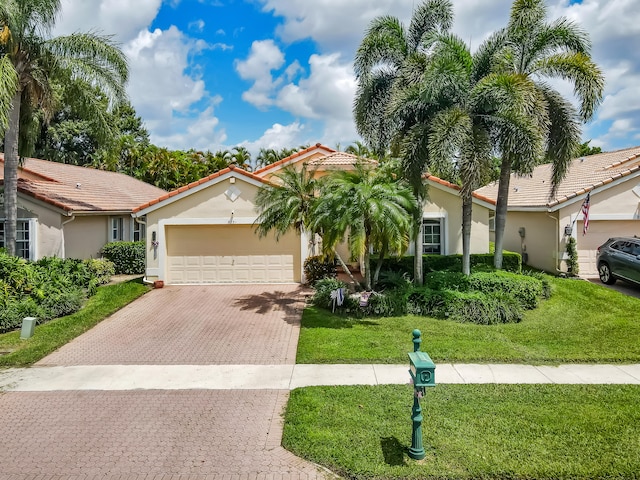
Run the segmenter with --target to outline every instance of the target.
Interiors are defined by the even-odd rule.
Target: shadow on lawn
[[[302,328],[320,328],[343,329],[347,329],[352,328],[357,325],[372,326],[378,326],[380,322],[370,319],[361,319],[343,316],[332,313],[330,311],[321,309],[316,307],[310,307],[305,310],[302,320]]]
[[[394,437],[382,437],[380,441],[382,452],[384,457],[385,463],[391,466],[401,466],[405,465],[405,460],[404,456],[408,449],[400,443],[398,439]]]

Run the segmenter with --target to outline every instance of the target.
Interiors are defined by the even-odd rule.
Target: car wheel
[[[610,285],[615,283],[616,279],[612,276],[610,268],[607,263],[601,263],[598,269],[600,280],[605,284]]]

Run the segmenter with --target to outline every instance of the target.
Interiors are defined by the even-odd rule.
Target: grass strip
[[[388,386],[310,387],[293,391],[286,410],[283,445],[295,454],[322,465],[347,478],[358,479],[610,479],[636,479],[640,468],[640,387],[624,385],[441,385],[429,390],[423,400],[423,441],[427,456],[421,461],[411,460],[406,453],[411,443],[412,387]]]
[[[142,284],[139,279],[127,282],[100,287],[95,295],[89,299],[83,308],[76,313],[50,321],[35,328],[34,336],[25,340],[20,340],[20,331],[10,332],[0,335],[0,352],[11,352],[0,355],[0,367],[22,367],[30,365],[57,349],[88,330],[107,317],[148,291],[148,287]]]
[[[556,278],[551,280],[554,290],[553,296],[534,310],[527,311],[522,322],[496,325],[479,325],[410,315],[399,317],[355,319],[333,314],[325,310],[311,307],[304,310],[297,356],[297,363],[406,363],[406,353],[412,350],[411,331],[418,327],[423,333],[422,350],[428,352],[435,362],[451,362],[470,363],[479,362],[548,364],[571,363],[636,363],[640,361],[640,323],[637,319],[637,313],[640,309],[640,300],[586,281]]]

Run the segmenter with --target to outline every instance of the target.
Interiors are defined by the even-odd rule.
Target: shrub
[[[542,282],[535,278],[529,276],[499,271],[488,273],[474,273],[469,278],[471,289],[485,293],[510,295],[518,301],[522,308],[527,309],[532,309],[536,308],[538,304],[538,300],[543,294]]]
[[[407,273],[403,272],[387,270],[381,270],[378,281],[375,286],[381,289],[392,289],[397,288],[404,287],[411,283],[410,277]]]
[[[111,242],[103,246],[101,250],[102,255],[115,264],[115,274],[143,274],[145,270],[145,242]]]
[[[344,302],[341,308],[347,310],[354,309],[357,305],[356,300],[348,294],[347,284],[335,278],[325,278],[315,283],[315,293],[312,299],[312,303],[316,306],[327,309],[332,309],[333,300],[331,297],[331,293],[339,288],[343,288],[345,293]]]
[[[87,267],[92,274],[95,278],[98,285],[102,285],[107,284],[115,273],[115,264],[109,260],[103,259],[89,259],[84,261]]]
[[[566,244],[566,251],[568,258],[566,261],[567,267],[567,273],[572,276],[577,276],[579,273],[579,265],[576,239],[573,237],[569,237]]]
[[[325,278],[335,278],[337,274],[336,271],[335,260],[331,260],[325,257],[319,255],[306,258],[304,265],[304,272],[308,284],[313,286],[316,282]]]
[[[436,271],[425,274],[424,285],[433,290],[453,290],[468,291],[470,287],[469,277],[460,272],[444,271]]]
[[[422,256],[423,260],[423,271],[425,275],[429,272],[434,271],[462,271],[462,255],[440,255],[428,254]],[[414,270],[414,256],[404,256],[402,257],[392,257],[385,264],[385,269],[390,271],[404,273],[412,277]],[[493,270],[494,255],[490,254],[471,254],[470,259],[471,267],[473,271],[481,271]],[[521,255],[517,253],[504,251],[503,254],[503,270],[520,274],[522,265]]]
[[[445,298],[443,307],[437,312],[437,316],[446,318],[460,322],[468,322],[485,325],[504,323],[519,322],[522,318],[522,310],[517,300],[512,296],[498,293],[486,294],[482,292],[462,292],[449,290],[443,292]]]

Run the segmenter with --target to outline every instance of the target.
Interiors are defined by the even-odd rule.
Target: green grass
[[[36,327],[34,335],[30,338],[25,340],[20,340],[20,331],[14,331],[0,335],[0,352],[10,352],[0,356],[0,367],[14,367],[29,366],[91,328],[105,318],[148,291],[149,289],[138,280],[100,287],[95,295],[89,299],[83,308],[74,314],[56,319]]]
[[[411,443],[411,423],[412,389],[408,386],[310,387],[293,391],[286,410],[283,445],[295,454],[322,465],[347,478],[404,479],[596,479],[600,478],[637,479],[640,466],[640,386],[586,385],[441,385],[429,390],[423,402],[423,441],[427,456],[423,461],[410,460],[406,453]]]
[[[401,317],[352,319],[332,314],[322,309],[308,308],[304,311],[297,357],[297,363],[407,363],[407,351],[412,351],[411,333],[414,328],[419,328],[423,334],[422,350],[428,352],[435,362],[481,362],[546,364],[569,363],[632,363],[640,361],[640,322],[638,318],[640,300],[586,281],[553,278],[554,293],[551,299],[541,302],[539,308],[526,312],[523,322],[512,324],[490,325],[476,325],[409,315]]]

